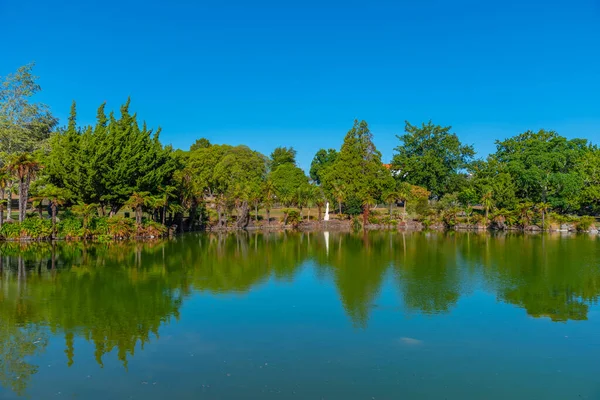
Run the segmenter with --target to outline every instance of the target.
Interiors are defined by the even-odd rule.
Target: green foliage
[[[51,115],[47,105],[31,102],[32,97],[42,90],[37,82],[38,77],[33,74],[34,63],[19,67],[16,72],[5,77],[0,84],[0,148],[3,153],[10,155],[18,153],[30,153],[42,147],[49,136],[52,129],[58,121]]]
[[[321,183],[322,177],[323,172],[334,163],[337,159],[339,154],[335,149],[322,149],[318,150],[311,163],[309,174],[310,178],[318,185],[322,184]]]
[[[197,139],[190,147],[190,152],[192,152],[198,149],[203,148],[207,148],[211,146],[211,144],[209,140],[205,138],[199,138],[201,139]]]
[[[297,227],[301,221],[300,213],[296,210],[291,210],[287,209],[289,210],[284,210],[285,217],[285,223],[292,226]]]
[[[373,142],[373,136],[366,122],[355,120],[353,126],[346,135],[337,159],[319,175],[327,195],[339,202],[355,197],[361,202],[361,207],[365,210],[366,201],[372,199],[376,201],[382,200],[383,194],[393,188],[395,183],[390,172],[382,163],[381,154],[376,148]]]
[[[271,170],[275,170],[279,167],[286,164],[296,165],[296,150],[291,147],[290,148],[284,147],[278,147],[271,153],[269,165]]]
[[[52,233],[52,224],[48,219],[44,219],[37,217],[26,218],[23,222],[10,222],[4,223],[0,229],[0,236],[5,239],[12,240],[23,239],[36,240],[49,239]]]
[[[116,118],[113,113],[106,117],[103,105],[99,108],[96,125],[80,128],[76,127],[76,113],[74,104],[67,128],[59,130],[51,139],[51,148],[47,162],[47,173],[54,184],[70,191],[76,196],[76,200],[86,203],[98,203],[107,205],[113,212],[118,211],[134,192],[149,192],[157,195],[160,186],[169,180],[178,163],[169,146],[163,148],[159,140],[160,129],[154,132],[144,125],[140,126],[137,121],[137,116],[129,113],[129,99],[121,108],[120,118]]]
[[[562,210],[564,212],[579,208],[577,201],[577,194],[583,187],[584,182],[578,170],[579,161],[589,149],[587,141],[580,139],[569,140],[553,131],[541,130],[537,132],[529,131],[503,141],[496,141],[497,150],[493,157],[500,163],[505,166],[505,170],[509,173],[516,185],[516,194],[519,199],[536,202],[549,202],[553,208]]]
[[[349,196],[343,205],[343,213],[352,217],[361,214],[363,210],[362,202],[361,199],[356,196]]]
[[[473,147],[461,143],[456,134],[450,132],[451,127],[442,127],[429,122],[420,127],[412,125],[406,121],[405,134],[397,136],[402,144],[395,149],[397,153],[393,156],[392,165],[397,174],[398,178],[409,183],[427,188],[434,197],[441,198],[445,193],[460,190],[461,183],[464,183],[464,178],[459,178],[463,170],[467,168],[475,153]]]
[[[301,189],[301,192],[308,191],[308,179],[302,170],[293,164],[290,163],[280,165],[269,174],[269,178],[273,184],[277,198],[283,204],[287,206],[298,203],[298,189]]]
[[[594,217],[590,216],[580,216],[576,221],[576,229],[579,231],[587,231],[591,229],[595,224],[596,223],[596,219]]]
[[[70,239],[77,239],[81,238],[85,235],[83,227],[83,223],[82,219],[72,217],[70,218],[63,218],[58,224],[58,235],[63,238]]]

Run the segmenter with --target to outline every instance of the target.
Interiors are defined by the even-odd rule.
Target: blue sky
[[[0,58],[0,76],[34,60],[44,92],[39,96],[64,123],[72,100],[78,103],[80,123],[92,123],[98,105],[105,101],[115,110],[131,95],[133,110],[150,125],[163,127],[163,141],[185,149],[197,138],[206,137],[216,143],[245,144],[266,154],[279,145],[296,147],[300,166],[307,169],[315,152],[322,147],[339,147],[354,118],[368,120],[385,161],[390,159],[406,120],[416,124],[430,119],[440,125],[451,125],[464,142],[475,145],[481,157],[494,150],[494,139],[508,137],[528,129],[554,129],[569,137],[585,137],[600,144],[600,1],[519,0],[491,1],[458,0],[368,1],[279,1],[269,0],[243,1],[63,0],[0,0],[1,33],[4,38]]]

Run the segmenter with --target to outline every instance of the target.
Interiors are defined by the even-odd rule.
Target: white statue
[[[326,209],[324,219],[324,221],[329,221],[329,202],[327,202],[326,205]]]

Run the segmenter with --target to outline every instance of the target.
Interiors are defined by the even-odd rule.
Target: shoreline
[[[66,241],[71,242],[103,242],[107,243],[131,240],[139,241],[169,238],[189,233],[224,233],[247,232],[284,232],[288,231],[307,232],[350,232],[373,231],[422,232],[426,231],[433,232],[492,232],[496,233],[509,232],[534,234],[545,233],[586,233],[592,235],[600,234],[600,231],[593,227],[587,230],[579,230],[572,223],[567,226],[554,227],[543,229],[536,225],[521,227],[504,226],[503,228],[497,228],[492,225],[474,225],[460,224],[450,227],[440,223],[427,226],[417,221],[402,222],[394,225],[384,224],[368,224],[357,229],[353,225],[353,220],[330,220],[328,221],[315,221],[305,222],[295,225],[276,223],[268,225],[250,223],[246,228],[208,226],[192,230],[182,229],[175,225],[164,227],[164,233],[147,235],[101,236],[65,236],[53,238],[49,237],[28,237],[12,238],[0,237],[0,242],[21,243]]]

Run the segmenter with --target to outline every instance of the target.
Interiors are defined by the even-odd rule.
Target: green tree
[[[485,210],[485,217],[487,221],[489,217],[489,211],[493,208],[495,204],[493,198],[493,191],[490,189],[484,193],[481,199],[483,205]]]
[[[271,153],[270,160],[270,168],[272,171],[276,169],[282,165],[289,164],[296,165],[296,150],[292,147],[286,148],[288,147],[278,147]]]
[[[18,200],[19,214],[18,218],[19,222],[23,222],[25,218],[27,205],[29,197],[29,191],[32,180],[36,177],[37,173],[41,170],[42,166],[33,154],[29,153],[19,153],[10,158],[8,169],[17,179],[18,183]]]
[[[198,139],[191,145],[189,150],[192,152],[198,149],[203,148],[207,148],[211,146],[211,144],[209,140],[205,138],[202,138]]]
[[[136,223],[139,228],[142,224],[143,208],[145,206],[151,205],[152,198],[149,192],[134,192],[125,204],[133,209],[135,213]]]
[[[369,210],[368,200],[378,201],[382,199],[383,193],[394,186],[394,181],[390,172],[383,164],[381,160],[381,154],[376,148],[373,142],[373,136],[366,122],[355,120],[353,126],[348,132],[345,138],[338,157],[336,161],[324,171],[322,178],[325,185],[331,191],[334,185],[344,186],[346,193],[352,193],[363,205],[363,213],[364,225],[367,225]]]
[[[392,167],[398,179],[427,188],[435,198],[440,198],[446,193],[458,190],[456,183],[458,178],[469,165],[475,153],[472,146],[462,144],[457,135],[451,132],[451,126],[444,127],[434,124],[430,121],[426,124],[422,124],[421,127],[412,125],[407,121],[405,127],[405,134],[397,136],[402,144],[395,148],[396,152],[392,161]]]
[[[294,203],[298,203],[299,198],[298,195],[300,190],[302,195],[304,194],[304,190],[308,185],[308,179],[304,173],[304,171],[292,163],[285,163],[280,165],[269,173],[269,178],[274,186],[277,198],[283,203],[288,206]]]
[[[499,162],[506,165],[506,169],[516,183],[517,195],[518,199],[534,202],[549,202],[553,208],[565,211],[576,208],[577,195],[583,187],[583,180],[576,168],[578,161],[589,148],[587,142],[582,139],[576,139],[568,140],[553,131],[541,130],[537,132],[529,131],[503,141],[496,141],[497,150],[494,156]]]
[[[322,184],[321,183],[321,174],[337,160],[338,156],[338,152],[334,149],[320,149],[316,154],[313,159],[311,163],[309,175],[312,180],[318,185]]]
[[[97,214],[98,204],[87,204],[79,202],[71,207],[71,211],[82,219],[82,223],[84,232],[86,234],[89,223],[92,217]]]
[[[0,85],[0,148],[4,154],[11,155],[18,153],[32,152],[40,148],[49,136],[52,129],[56,124],[57,120],[52,116],[47,106],[43,104],[32,102],[32,98],[41,91],[41,86],[37,83],[38,77],[33,74],[34,63],[30,63],[17,69],[16,73],[5,76]]]
[[[136,116],[129,113],[129,99],[121,108],[121,115],[118,120],[112,113],[106,118],[103,105],[98,109],[96,126],[80,129],[76,127],[76,110],[73,104],[68,127],[57,132],[52,139],[46,172],[54,185],[64,188],[73,193],[77,200],[87,203],[99,203],[103,207],[108,206],[112,216],[121,208],[134,192],[148,192],[158,194],[159,187],[170,180],[179,162],[169,146],[163,147],[159,140],[160,128],[155,132],[147,128],[145,124],[139,125]]]
[[[51,210],[51,214],[53,238],[56,238],[56,225],[57,219],[58,207],[64,204],[68,201],[73,198],[73,194],[66,189],[58,187],[52,184],[47,184],[42,187],[38,189],[38,195],[48,200]]]

